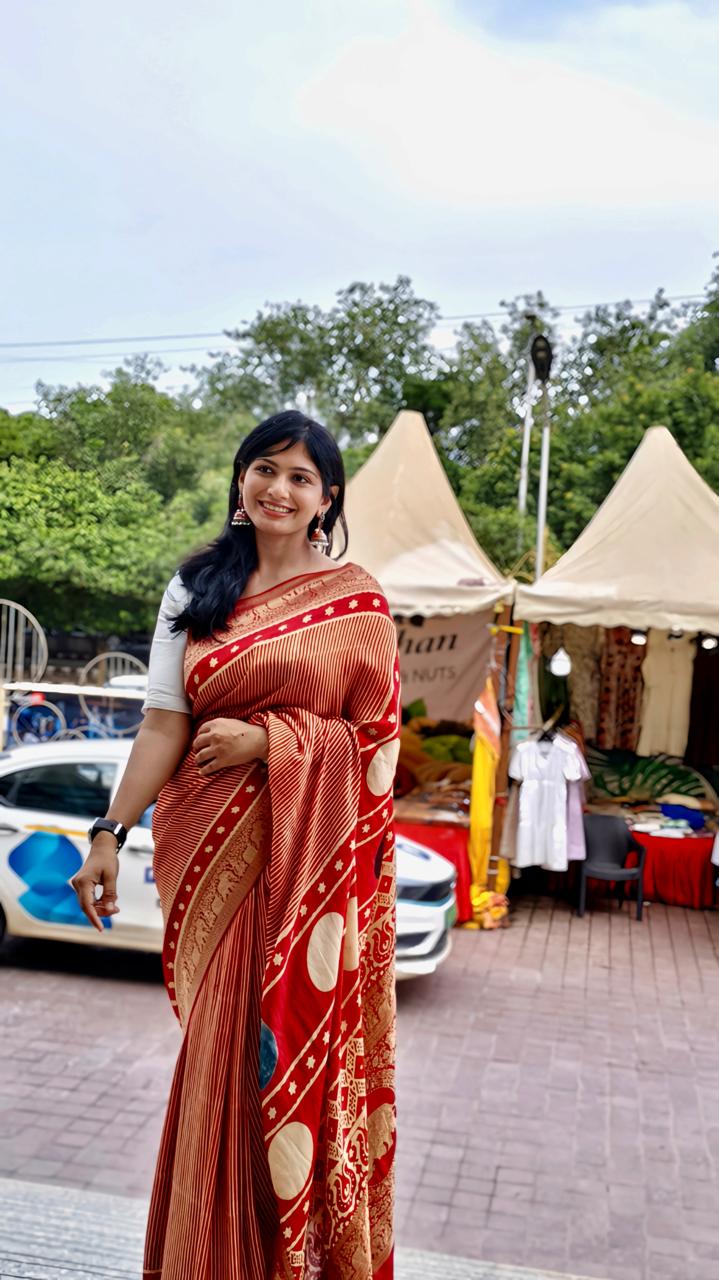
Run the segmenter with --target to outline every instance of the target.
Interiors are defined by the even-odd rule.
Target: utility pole
[[[551,369],[553,354],[551,346],[546,336],[540,334],[533,340],[530,354],[535,376],[542,386],[542,434],[539,491],[538,497],[535,576],[535,582],[541,577],[544,568],[545,534],[547,511],[550,446],[550,418],[548,389],[547,385]]]

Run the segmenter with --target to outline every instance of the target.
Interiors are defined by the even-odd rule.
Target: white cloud
[[[494,38],[458,22],[455,12],[437,1],[410,5],[405,30],[387,37],[366,36],[346,44],[329,67],[298,91],[300,117],[316,136],[339,143],[372,182],[457,212],[564,206],[609,210],[717,204],[716,158],[719,145],[719,121],[692,109],[685,92],[653,93],[641,36],[645,34],[655,62],[676,33],[680,50],[702,44],[702,68],[708,68],[710,40],[719,48],[719,21],[700,20],[680,38],[681,20],[690,13],[683,5],[611,10],[566,26],[552,43],[518,43]],[[673,80],[685,89],[687,69]]]
[[[719,10],[713,2],[703,10],[695,4],[660,0],[652,5],[601,5],[567,17],[554,41],[554,49],[565,65],[599,74],[611,81],[632,85],[678,111],[716,122],[719,118]]]
[[[329,304],[336,288],[352,279],[391,279],[402,270],[448,313],[497,309],[498,299],[539,287],[561,303],[648,295],[661,283],[672,293],[694,292],[708,276],[716,243],[719,31],[718,8],[678,2],[620,6],[600,1],[553,20],[549,39],[490,36],[479,22],[460,17],[476,0],[280,0],[265,8],[223,0],[125,0],[120,9],[77,0],[69,7],[36,0],[7,12],[2,107],[8,126],[0,145],[5,191],[0,217],[6,243],[5,293],[14,300],[0,331],[7,340],[210,330],[236,324],[269,299],[297,298]],[[37,375],[52,381],[87,379],[114,361],[85,356],[74,365],[69,361],[7,363],[1,368],[0,403],[26,400]]]

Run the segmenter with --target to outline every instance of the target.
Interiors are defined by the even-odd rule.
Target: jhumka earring
[[[329,547],[329,540],[323,528],[324,520],[325,516],[323,512],[319,514],[317,527],[310,537],[310,543],[322,552],[326,554]]]
[[[252,523],[244,507],[242,495],[242,491],[239,491],[238,505],[230,523],[234,527],[251,525]]]

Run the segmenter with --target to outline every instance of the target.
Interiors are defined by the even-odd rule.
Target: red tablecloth
[[[717,871],[710,862],[714,839],[713,835],[673,838],[634,832],[636,838],[646,850],[644,877],[644,898],[669,904],[698,908],[712,908],[714,900],[714,882]],[[636,855],[630,854],[626,865],[636,865]]]
[[[395,826],[396,833],[425,846],[440,854],[453,864],[457,872],[456,892],[458,915],[457,923],[463,923],[472,919],[472,910],[470,894],[470,872],[468,852],[468,829],[457,825],[449,824],[427,824],[396,821]]]

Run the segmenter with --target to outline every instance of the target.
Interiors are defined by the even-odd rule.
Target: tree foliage
[[[220,356],[210,368],[198,372],[202,398],[220,413],[229,410],[244,411],[258,419],[285,407],[299,407],[326,423],[342,440],[357,444],[383,433],[404,401],[404,384],[413,378],[430,379],[438,359],[429,340],[439,312],[435,304],[416,297],[408,277],[400,276],[392,285],[355,282],[338,292],[336,304],[327,311],[301,303],[271,304],[248,325],[227,334],[236,342],[238,351]]]
[[[4,593],[28,606],[46,626],[71,629],[87,618],[96,630],[118,632],[148,627],[157,606],[157,590],[172,564],[171,536],[162,517],[162,499],[147,484],[133,478],[124,486],[120,494],[104,483],[101,472],[87,472],[79,485],[77,473],[62,460],[33,461],[21,457],[0,465],[0,577]]]
[[[142,479],[166,501],[179,490],[192,486],[200,474],[212,417],[207,411],[199,414],[182,397],[175,398],[158,390],[155,382],[162,370],[162,366],[146,359],[130,361],[129,367],[115,369],[108,391],[96,386],[66,388],[38,384],[38,411],[45,424],[40,452],[64,461],[75,470],[95,470],[100,468],[115,476],[118,488],[133,479]],[[21,456],[37,457],[39,441],[34,433],[31,442],[32,452],[21,451]]]

